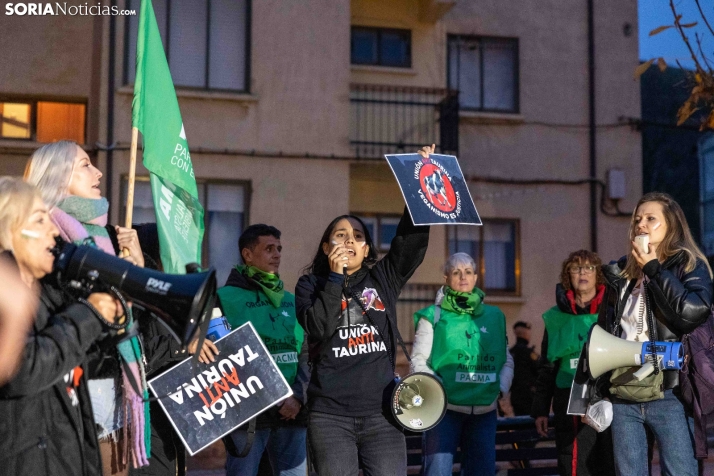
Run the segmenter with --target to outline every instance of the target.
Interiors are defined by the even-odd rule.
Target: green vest
[[[492,404],[500,392],[500,372],[507,359],[505,317],[499,308],[482,304],[476,310],[475,314],[460,314],[440,309],[441,316],[434,329],[433,343],[428,365],[441,379],[447,394],[448,402],[455,405],[483,406]],[[422,317],[433,324],[435,306],[433,305],[414,313],[415,326]]]
[[[542,315],[548,335],[548,347],[547,358],[549,362],[554,363],[559,362],[559,369],[556,378],[556,388],[570,388],[575,375],[579,358],[583,347],[587,340],[589,330],[597,320],[598,314],[575,315],[562,312],[555,306]]]
[[[265,344],[289,385],[293,384],[297,374],[298,364],[298,359],[304,339],[304,331],[296,320],[294,295],[286,291],[279,308],[273,307],[262,291],[248,290],[233,286],[226,286],[218,290],[224,315],[232,328],[236,328],[250,321]],[[258,295],[260,300],[255,300]]]

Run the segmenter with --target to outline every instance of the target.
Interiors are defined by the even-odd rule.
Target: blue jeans
[[[274,476],[306,476],[306,428],[296,427],[279,427],[272,429],[257,430],[250,452],[246,457],[236,458],[227,453],[226,470],[226,476],[257,476],[262,455],[267,449]],[[238,452],[242,451],[245,446],[248,431],[240,429],[229,434]]]
[[[364,476],[382,476],[405,475],[407,471],[406,442],[402,430],[381,414],[364,417],[352,417],[328,414],[319,412],[310,412],[308,430],[311,455],[317,473],[321,476],[357,476],[361,465]]]
[[[646,426],[653,432],[659,446],[662,474],[666,476],[698,476],[698,464],[694,455],[693,418],[687,414],[683,405],[672,390],[666,390],[664,399],[642,403],[630,403],[620,400],[613,401],[613,420],[612,425],[615,465],[617,474],[623,476],[648,476],[648,451]]]
[[[496,472],[495,453],[497,414],[496,410],[484,414],[474,415],[447,410],[443,419],[438,425],[424,434],[423,445],[423,476],[439,476],[451,474],[457,448],[461,446],[461,476],[493,476]]]

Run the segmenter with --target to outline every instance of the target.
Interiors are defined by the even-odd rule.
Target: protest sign
[[[215,362],[208,364],[197,362],[195,368],[190,358],[148,382],[151,391],[160,398],[159,402],[190,454],[193,455],[276,403],[292,395],[290,388],[250,321],[214,343],[220,352]]]
[[[427,159],[416,153],[410,154],[389,154],[385,156],[397,180],[414,224],[419,225],[450,224],[461,224],[482,225],[481,221],[472,199],[467,185],[455,156],[433,154]]]

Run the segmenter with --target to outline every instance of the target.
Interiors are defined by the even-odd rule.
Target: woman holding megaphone
[[[630,253],[615,264],[602,267],[606,282],[604,302],[598,317],[598,325],[613,335],[634,342],[664,341],[675,342],[704,322],[711,311],[712,299],[712,272],[705,257],[694,241],[681,207],[668,194],[653,192],[642,197],[634,210],[629,229]],[[651,430],[658,444],[663,475],[698,476],[698,466],[693,447],[693,418],[679,397],[679,376],[677,370],[657,370],[639,382],[631,374],[640,367],[624,367],[605,374],[597,379],[598,399],[610,396],[613,408],[612,428],[616,474],[631,476],[649,475],[647,429]]]
[[[448,403],[446,413],[440,423],[424,433],[423,474],[427,476],[439,476],[451,473],[457,448],[461,448],[461,474],[465,476],[492,476],[496,471],[495,456],[497,409],[497,398],[509,391],[513,377],[513,360],[508,350],[505,316],[499,308],[482,303],[485,295],[477,286],[477,267],[472,257],[465,253],[457,253],[449,257],[444,266],[445,286],[438,292],[435,304],[419,311],[414,316],[416,332],[412,356],[412,371],[434,374],[440,378],[445,389]]]
[[[100,321],[118,322],[123,314],[121,304],[108,294],[92,293],[82,304],[68,297],[48,274],[52,272],[55,258],[52,252],[58,232],[38,191],[32,186],[14,178],[2,177],[0,181],[0,250],[4,258],[14,264],[22,281],[39,300],[33,323],[25,341],[18,371],[0,390],[0,418],[2,433],[0,440],[0,466],[2,474],[21,476],[95,476],[101,473],[102,467],[84,366],[88,349],[103,333],[104,327]]]

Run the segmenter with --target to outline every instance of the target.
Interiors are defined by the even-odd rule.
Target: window
[[[478,287],[493,294],[507,294],[520,295],[519,242],[519,221],[503,219],[483,219],[483,226],[447,226],[448,256],[457,252],[464,252],[472,256],[478,267]]]
[[[396,235],[397,226],[402,215],[367,214],[353,213],[358,216],[363,220],[372,239],[379,253],[387,252],[390,248],[391,242]]]
[[[248,92],[249,86],[250,14],[250,0],[153,0],[154,10],[175,86]],[[138,16],[128,18],[126,31],[125,84],[134,83],[136,71],[136,48]],[[139,0],[128,0],[127,9],[139,9]]]
[[[85,143],[86,104],[28,100],[26,101],[0,101],[0,139],[17,139],[34,140],[38,142],[53,142],[64,139],[71,140],[81,144]]]
[[[371,65],[410,68],[411,64],[411,30],[375,28],[353,26],[351,32],[351,63],[357,65]]]
[[[205,210],[204,219],[205,229],[202,252],[203,266],[213,266],[217,272],[217,279],[220,286],[225,282],[231,270],[236,264],[242,263],[238,249],[238,239],[242,233],[247,222],[247,197],[250,186],[246,183],[201,181],[197,180],[199,199]],[[156,222],[149,177],[137,177],[135,188],[133,219],[134,224]],[[123,203],[126,203],[127,184],[126,177],[122,183]]]
[[[518,90],[518,39],[458,36],[450,35],[448,39],[448,88],[459,91],[460,107],[467,110],[487,111],[517,113],[519,109]]]

